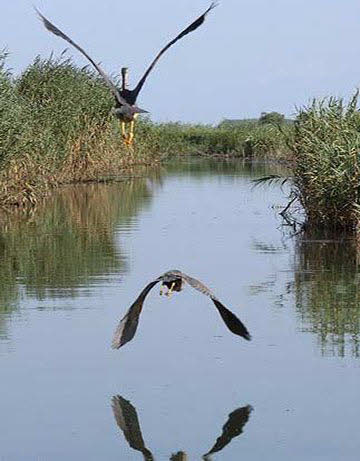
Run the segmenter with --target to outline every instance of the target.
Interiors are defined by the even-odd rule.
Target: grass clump
[[[20,97],[15,90],[10,72],[5,67],[5,61],[7,54],[4,52],[0,52],[0,165],[4,163],[8,157],[15,156],[18,150],[23,150],[24,146],[23,132],[26,128],[29,115],[27,106],[23,105]]]
[[[306,224],[311,228],[336,231],[354,231],[359,229],[360,213],[360,116],[358,109],[358,91],[347,104],[340,98],[331,98],[319,101],[314,100],[311,105],[300,110],[294,125],[294,133],[289,144],[292,152],[293,182],[296,194],[304,209],[306,216]]]
[[[28,134],[31,139],[35,141],[34,149],[40,150],[42,155],[48,155],[50,151],[56,155],[56,160],[60,161],[65,158],[71,148],[86,131],[95,131],[105,127],[109,120],[109,115],[112,105],[112,98],[100,79],[86,68],[80,69],[73,64],[70,59],[56,58],[50,58],[46,60],[37,57],[32,65],[27,68],[24,73],[15,80],[15,90],[21,97],[24,104],[30,107],[32,112],[31,127]]]

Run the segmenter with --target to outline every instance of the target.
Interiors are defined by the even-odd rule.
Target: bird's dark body
[[[115,96],[115,105],[114,112],[116,117],[120,120],[128,123],[132,121],[136,118],[137,114],[133,114],[126,110],[126,108]],[[136,92],[134,90],[124,89],[118,89],[120,95],[126,102],[130,107],[135,107],[137,96]]]
[[[138,114],[136,113],[130,112],[128,111],[126,106],[123,105],[119,103],[115,105],[114,112],[115,116],[121,121],[126,123],[130,123],[136,119]]]
[[[120,90],[119,91],[120,95],[124,98],[129,105],[135,105],[137,97],[136,91],[127,89],[122,89]],[[116,99],[116,107],[118,106],[118,102]]]

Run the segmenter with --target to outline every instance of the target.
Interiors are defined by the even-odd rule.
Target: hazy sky
[[[216,123],[224,118],[242,118],[257,117],[263,111],[277,111],[290,115],[294,114],[296,106],[304,105],[313,97],[333,95],[349,96],[360,83],[360,0],[222,0],[220,6],[211,12],[203,26],[179,42],[165,54],[145,85],[138,101],[140,106],[149,110],[153,120]],[[50,19],[79,43],[109,73],[117,73],[122,66],[130,67],[130,83],[135,83],[159,49],[171,38],[206,9],[211,0],[96,0],[3,0],[1,11],[1,34],[0,49],[6,47],[11,53],[8,63],[17,74],[39,54],[46,58],[53,49],[57,54],[67,47],[67,43],[46,31],[37,18],[32,8],[33,3]],[[80,66],[86,65],[85,59],[74,49],[68,50]]]

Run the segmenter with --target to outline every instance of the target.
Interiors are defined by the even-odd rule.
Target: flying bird
[[[35,9],[45,26],[49,31],[65,40],[73,46],[89,60],[102,77],[115,98],[115,115],[121,121],[122,135],[126,144],[132,144],[134,136],[134,122],[139,113],[147,113],[148,111],[139,108],[136,104],[137,98],[148,76],[162,55],[174,44],[179,40],[188,34],[194,31],[204,23],[206,15],[217,6],[217,2],[212,2],[205,12],[194,21],[161,49],[149,66],[133,90],[126,89],[125,78],[123,74],[123,85],[121,89],[117,88],[116,86],[102,69],[88,54],[88,53],[57,27],[41,14],[39,10]],[[125,124],[130,124],[129,134],[126,134]]]
[[[143,290],[135,301],[128,310],[117,326],[112,342],[112,348],[118,349],[132,339],[136,332],[144,301],[147,295],[150,291],[158,282],[162,282],[160,293],[162,295],[163,285],[168,288],[166,295],[170,296],[174,291],[181,292],[185,282],[195,289],[199,291],[205,295],[210,297],[227,327],[233,333],[242,337],[247,340],[251,339],[249,332],[242,322],[228,309],[224,306],[212,292],[201,282],[177,270],[172,270],[165,273],[147,285]]]

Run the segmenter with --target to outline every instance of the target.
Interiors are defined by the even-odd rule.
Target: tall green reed
[[[331,98],[323,100],[315,100],[307,107],[300,109],[294,127],[294,133],[289,144],[292,151],[293,182],[296,193],[305,211],[308,227],[319,229],[338,231],[353,231],[358,229],[360,214],[360,115],[358,110],[358,91],[348,103],[341,98]]]

